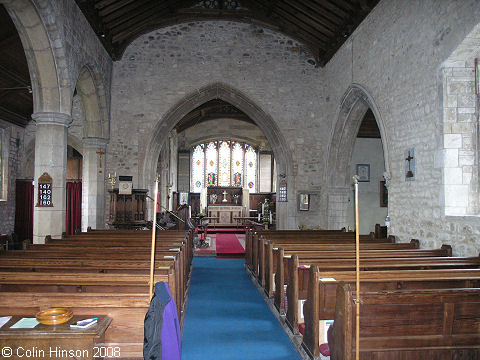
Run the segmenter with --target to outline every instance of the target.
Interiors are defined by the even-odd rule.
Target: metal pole
[[[156,177],[155,183],[154,208],[152,228],[152,232],[151,253],[150,276],[149,287],[149,299],[152,299],[153,294],[154,280],[154,268],[155,260],[156,226],[157,203],[158,195],[158,190],[159,174]]]
[[[353,177],[355,189],[355,211],[356,233],[356,360],[359,360],[359,351],[360,329],[360,270],[359,266],[360,262],[360,256],[359,235],[359,217],[358,194],[358,183],[359,177],[357,174]]]

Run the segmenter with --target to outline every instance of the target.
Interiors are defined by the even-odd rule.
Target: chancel
[[[449,1],[343,0],[87,0],[0,0],[0,325],[0,348],[15,347],[23,341],[45,348],[65,338],[93,356],[94,347],[106,350],[97,357],[127,359],[156,358],[209,359],[302,359],[479,359],[480,288],[479,113],[480,3],[476,0]],[[98,317],[102,326],[80,333],[65,322],[58,331],[34,320],[40,309],[66,307],[76,321]],[[166,321],[144,321],[147,312]],[[155,329],[166,338],[152,338]],[[34,327],[16,329],[26,323]]]

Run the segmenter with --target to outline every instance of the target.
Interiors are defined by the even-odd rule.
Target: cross
[[[404,159],[407,161],[408,161],[408,170],[406,176],[406,178],[413,178],[414,176],[412,171],[411,170],[411,160],[415,159],[411,156],[410,150],[408,153],[408,157]]]
[[[95,153],[99,154],[100,157],[99,158],[100,164],[99,162],[99,167],[102,168],[102,157],[105,153],[104,150],[103,152],[101,148],[100,150]]]
[[[410,165],[410,161],[414,159],[413,158],[410,153],[410,150],[408,153],[408,157],[404,160],[407,160],[409,163]]]

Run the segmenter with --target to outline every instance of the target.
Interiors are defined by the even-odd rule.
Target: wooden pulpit
[[[109,189],[110,196],[109,219],[107,223],[117,229],[133,229],[143,227],[147,225],[146,216],[146,198],[148,190],[146,189],[132,189],[132,194],[119,194],[119,189]]]

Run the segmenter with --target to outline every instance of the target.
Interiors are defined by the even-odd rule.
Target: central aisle
[[[245,259],[218,259],[211,257],[194,257],[193,262],[193,270],[182,340],[182,360],[291,360],[300,359],[289,339],[248,276],[244,267]]]

